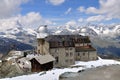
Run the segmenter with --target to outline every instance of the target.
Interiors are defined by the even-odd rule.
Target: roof
[[[50,35],[46,37],[45,40],[49,42],[54,41],[72,41],[72,39],[77,38],[85,38],[87,36],[75,35]]]
[[[67,41],[75,41],[73,40],[77,41],[81,40],[83,42],[90,42],[89,37],[88,36],[74,35],[50,35],[46,37],[45,36],[45,40],[49,42],[58,41],[58,42]]]
[[[49,54],[45,55],[40,55],[36,57],[33,58],[35,59],[41,64],[43,64],[54,61],[56,60],[50,55]]]
[[[46,37],[45,40],[46,41],[50,43],[50,48],[63,47],[74,47],[75,45],[75,43],[90,43],[89,37],[88,36],[74,35],[50,35]]]
[[[96,51],[96,49],[92,47],[88,48],[82,47],[75,47],[76,52],[87,51]]]

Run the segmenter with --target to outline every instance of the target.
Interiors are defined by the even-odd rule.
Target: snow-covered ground
[[[77,61],[75,65],[74,64],[71,68],[57,69],[58,68],[54,69],[53,69],[49,71],[45,72],[35,73],[30,75],[26,75],[10,78],[0,79],[1,80],[59,80],[59,75],[60,75],[65,72],[78,72],[79,70],[83,70],[84,69],[97,67],[107,65],[119,64],[120,66],[120,62],[118,61],[113,60],[103,59],[99,58],[99,60],[93,61],[84,62],[80,61]],[[78,67],[75,67],[76,66]]]

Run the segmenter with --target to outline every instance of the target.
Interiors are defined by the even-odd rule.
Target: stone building
[[[44,27],[40,27],[39,30],[39,32],[37,36],[37,43],[38,41],[37,49],[37,53],[41,54],[42,55],[50,54],[51,55],[55,58],[56,61],[54,63],[54,67],[66,67],[74,64],[76,60],[77,61],[83,61],[96,60],[97,58],[97,56],[96,49],[92,47],[90,40],[88,36],[74,35],[48,35],[46,31],[47,28],[43,26]]]

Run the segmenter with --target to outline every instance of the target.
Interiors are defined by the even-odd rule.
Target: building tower
[[[48,35],[47,30],[47,25],[43,25],[38,28],[37,39],[37,53],[42,54],[40,55],[45,55],[44,48],[45,39],[44,41],[45,37],[49,36]]]

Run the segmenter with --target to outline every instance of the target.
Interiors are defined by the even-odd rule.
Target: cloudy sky
[[[120,22],[120,0],[0,0],[0,26],[6,25],[9,23],[19,22],[22,26],[34,28],[38,27],[38,25],[47,24],[53,26],[66,25],[64,24],[75,25],[80,25],[89,23],[94,24],[117,24],[115,23],[119,24]]]

